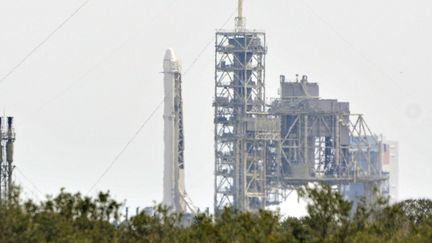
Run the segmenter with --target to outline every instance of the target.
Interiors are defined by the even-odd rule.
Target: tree
[[[298,192],[299,196],[305,198],[308,202],[307,209],[308,215],[303,219],[303,223],[307,226],[307,231],[312,237],[311,241],[324,242],[328,241],[335,242],[333,241],[344,242],[348,232],[349,218],[350,211],[352,206],[350,202],[344,200],[341,194],[334,192],[330,186],[325,184],[321,184],[315,187],[311,187],[307,186],[299,189]]]
[[[408,200],[389,206],[386,200],[380,197],[373,201],[363,198],[352,216],[351,203],[344,200],[342,196],[326,185],[318,185],[314,187],[303,187],[298,194],[308,201],[307,209],[308,215],[302,218],[287,218],[282,220],[279,213],[263,210],[248,212],[225,208],[220,215],[196,214],[190,224],[185,215],[172,213],[168,208],[156,205],[152,214],[141,212],[130,219],[121,221],[119,212],[122,204],[112,199],[109,192],[101,192],[94,198],[66,192],[63,188],[56,197],[48,197],[38,204],[30,200],[22,201],[19,197],[19,189],[14,189],[10,200],[0,202],[0,242],[111,242],[202,242],[206,243],[227,242],[389,242],[432,242],[432,201],[425,199]]]

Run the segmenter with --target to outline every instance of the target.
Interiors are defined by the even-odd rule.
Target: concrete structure
[[[12,184],[13,166],[14,149],[15,133],[13,125],[13,117],[0,117],[0,201],[8,199],[10,192]]]
[[[265,58],[267,50],[265,33],[246,29],[243,13],[243,1],[239,0],[239,11],[234,31],[217,31],[215,45],[215,97],[214,104],[215,146],[215,187],[214,204],[216,214],[227,206],[252,211],[272,205],[277,205],[284,201],[291,190],[309,183],[320,182],[327,183],[350,199],[357,198],[358,187],[362,188],[361,195],[371,196],[374,188],[381,189],[383,183],[389,178],[382,172],[382,142],[368,127],[362,115],[351,114],[348,102],[340,102],[335,99],[319,99],[319,84],[309,82],[307,75],[293,82],[287,81],[283,75],[280,79],[280,97],[270,104],[265,103]]]

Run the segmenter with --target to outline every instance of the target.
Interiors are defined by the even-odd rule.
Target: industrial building
[[[234,30],[221,30],[216,32],[215,51],[215,97],[214,102],[215,164],[215,184],[214,205],[216,213],[228,206],[243,210],[255,210],[282,203],[290,192],[300,186],[318,182],[327,183],[340,192],[349,200],[355,201],[364,196],[371,199],[376,189],[385,193],[390,175],[383,170],[383,140],[371,131],[362,114],[351,114],[349,102],[341,102],[336,99],[321,99],[319,92],[319,84],[309,81],[306,75],[289,82],[282,74],[280,78],[280,96],[270,103],[266,103],[265,88],[265,76],[267,47],[265,33],[246,29],[243,13],[243,0],[239,0],[238,13]]]

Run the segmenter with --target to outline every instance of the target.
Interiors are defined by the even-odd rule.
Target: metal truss
[[[265,33],[244,31],[234,32],[217,32],[215,46],[215,116],[214,120],[215,128],[215,213],[228,206],[246,210],[253,210],[264,207],[266,203],[267,174],[266,170],[269,153],[267,146],[273,144],[274,138],[278,133],[273,131],[259,130],[248,128],[252,121],[261,117],[267,117],[265,109],[265,56],[266,52]]]
[[[286,85],[281,94],[282,99],[275,101],[268,110],[265,103],[265,57],[267,52],[265,32],[246,31],[243,13],[243,1],[240,0],[235,31],[220,31],[216,33],[215,44],[215,89],[214,98],[215,170],[214,184],[215,188],[214,201],[215,213],[219,213],[224,207],[233,207],[237,209],[253,211],[267,206],[280,204],[296,187],[313,182],[325,182],[340,191],[353,189],[343,186],[358,183],[363,183],[368,186],[381,183],[386,178],[381,173],[381,146],[376,136],[372,134],[361,115],[350,115],[349,104],[332,100],[319,100],[319,88],[317,84],[308,84],[307,76],[303,76],[302,81],[285,83],[285,76],[280,83]]]
[[[314,90],[314,84],[309,85],[305,75],[300,83],[289,83],[292,87],[288,90],[287,97],[273,102],[269,110],[266,109],[264,80],[265,76],[265,33],[244,32],[217,32],[215,46],[215,99],[214,103],[215,113],[214,121],[215,127],[215,213],[220,212],[224,207],[229,206],[239,209],[253,211],[267,206],[280,204],[297,187],[313,182],[325,182],[341,192],[351,193],[354,189],[348,185],[359,184],[364,185],[364,190],[370,192],[372,187],[380,186],[387,178],[381,171],[381,143],[368,127],[362,115],[350,115],[349,104],[335,100],[322,100],[318,98],[318,89]]]
[[[344,117],[346,118],[346,114],[335,114],[305,113],[296,115],[282,116],[284,126],[288,129],[283,130],[281,145],[282,147],[281,152],[283,164],[282,169],[282,173],[284,177],[284,181],[309,180],[322,178],[347,177],[349,172],[347,167],[348,161],[347,153],[348,149],[348,144],[341,144],[340,139],[341,134],[340,119]]]
[[[328,184],[345,195],[350,195],[350,190],[356,190],[349,185],[357,185],[361,186],[365,196],[370,197],[374,195],[373,190],[385,188],[388,177],[382,174],[381,162],[381,142],[378,137],[374,135],[366,123],[362,115],[354,115],[347,113],[318,113],[310,109],[287,115],[281,115],[282,119],[281,149],[282,163],[281,172],[282,176],[281,185],[284,191],[291,191],[300,186],[315,182],[320,182]]]

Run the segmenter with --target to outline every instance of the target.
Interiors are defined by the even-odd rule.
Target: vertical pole
[[[236,25],[236,31],[243,31],[245,28],[245,18],[243,16],[243,0],[238,0],[238,15],[235,19]]]
[[[238,0],[238,18],[241,19],[243,18],[243,0]]]
[[[340,128],[339,115],[336,115],[335,120],[336,118],[335,125],[335,139],[334,143],[335,149],[335,163],[338,169],[340,165]]]
[[[2,203],[3,197],[2,199],[3,190],[2,192],[3,186],[3,130],[2,121],[2,117],[0,117],[0,203]]]
[[[308,120],[308,116],[306,115],[304,115],[304,135],[303,133],[304,139],[304,160],[308,175],[309,177],[309,168],[308,153]]]
[[[215,156],[214,171],[215,175],[214,176],[214,214],[218,213],[218,182],[217,178],[218,166],[218,140],[217,136],[218,128],[217,130],[218,125],[215,121],[214,126],[214,156]],[[217,102],[217,76],[218,78],[217,71],[217,51],[215,51],[214,58],[214,63],[215,65],[214,72],[215,87],[214,94],[215,99],[214,110],[214,120],[216,121],[217,117],[217,109],[218,111]],[[218,35],[216,32],[215,37],[215,49],[217,49],[218,41]]]
[[[8,123],[7,128],[7,135],[6,152],[7,167],[6,171],[7,175],[7,179],[6,192],[9,200],[11,196],[12,180],[13,164],[12,166],[13,161],[14,149],[14,142],[15,138],[13,132],[13,117],[8,117],[7,120]]]
[[[249,147],[250,142],[245,138],[247,132],[246,131],[247,122],[242,118],[241,125],[241,156],[240,160],[242,177],[241,175],[242,192],[241,194],[242,200],[242,204],[241,208],[244,210],[248,210],[250,205],[249,200],[248,190],[249,182],[247,179],[248,169],[248,159]],[[249,96],[247,86],[248,86],[247,65],[247,46],[248,37],[244,35],[242,47],[243,51],[243,59],[240,63],[242,70],[242,74],[240,80],[240,86],[241,84],[243,89],[242,94],[243,104],[243,108],[240,114],[243,117],[247,117],[249,100],[248,101]],[[239,0],[239,4],[243,5],[242,4],[242,0]],[[242,17],[241,19],[239,15],[239,20],[242,21]]]
[[[129,220],[129,207],[126,207],[125,212],[125,218],[128,223]]]

